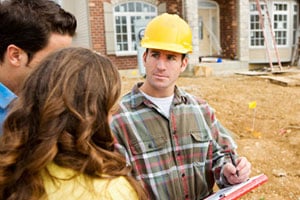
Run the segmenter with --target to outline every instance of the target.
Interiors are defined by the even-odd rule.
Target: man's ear
[[[142,59],[143,57],[143,62],[145,65],[147,54],[148,52],[146,50],[143,54]]]
[[[22,49],[15,45],[12,44],[7,47],[7,51],[6,54],[7,60],[12,66],[19,67],[24,60],[25,59],[27,59],[27,55]]]
[[[189,57],[185,56],[182,61],[181,72],[185,71],[185,70],[188,65],[188,58]]]

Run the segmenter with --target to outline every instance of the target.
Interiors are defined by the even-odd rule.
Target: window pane
[[[150,12],[150,8],[149,5],[145,4],[144,5],[143,11],[146,12]]]
[[[257,10],[256,9],[256,5],[252,4],[250,4],[250,12],[253,11]]]
[[[142,12],[142,4],[138,2],[136,4],[136,11],[138,12]]]
[[[134,12],[135,11],[134,7],[134,3],[132,2],[131,1],[128,5],[129,9],[129,12]]]
[[[117,42],[119,43],[123,40],[121,38],[121,34],[117,34]]]
[[[123,50],[126,51],[128,50],[128,44],[126,44],[128,43],[124,44],[124,46]]]
[[[115,20],[116,25],[119,25],[120,23],[120,17],[116,17]]]
[[[128,41],[127,37],[128,36],[124,34],[122,39],[124,39],[122,40],[127,42]]]
[[[120,5],[120,12],[126,12],[127,10],[127,4],[124,4]]]
[[[126,17],[122,17],[122,24],[126,24]]]

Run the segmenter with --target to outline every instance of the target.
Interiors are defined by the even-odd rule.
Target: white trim
[[[113,5],[113,15],[114,21],[113,19],[114,25],[113,24],[114,30],[114,37],[115,53],[120,56],[123,55],[137,55],[137,51],[135,49],[134,45],[135,43],[133,39],[132,41],[132,35],[134,32],[134,30],[132,30],[133,24],[131,24],[133,18],[138,18],[145,19],[152,18],[156,16],[157,16],[157,6],[154,4],[149,3],[141,1],[130,1],[128,2],[124,2],[117,4]],[[124,35],[127,37],[127,41],[121,41],[127,43],[128,47],[127,45],[128,50],[118,50],[117,32],[116,17],[125,17],[126,28],[126,32],[122,32],[121,30],[120,34],[124,33],[123,34],[124,37]],[[146,5],[150,7],[150,9],[154,9],[154,12],[142,11],[141,12],[135,11],[131,12],[125,11],[115,11],[115,9],[119,6],[123,5],[127,7],[130,3],[134,3],[134,5],[141,4],[142,8]],[[120,23],[120,27],[123,24],[121,23]]]

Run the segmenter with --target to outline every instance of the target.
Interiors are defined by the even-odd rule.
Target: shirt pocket
[[[209,142],[210,140],[210,139],[209,135],[208,135],[206,130],[200,131],[202,130],[198,131],[200,130],[195,131],[191,130],[193,131],[190,131],[190,134],[193,140],[193,142]]]
[[[200,164],[203,166],[207,159],[210,159],[212,155],[212,149],[211,142],[212,144],[211,138],[206,131],[196,130],[198,131],[190,131],[191,144],[193,147],[191,151],[194,156],[193,157],[193,162],[196,162],[196,164]]]
[[[157,137],[153,138],[145,138],[141,141],[136,141],[132,142],[131,150],[133,155],[137,155],[142,154],[149,153],[161,150],[162,149],[166,146],[167,142],[167,141],[166,137]]]

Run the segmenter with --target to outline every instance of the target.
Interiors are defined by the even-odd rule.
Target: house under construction
[[[138,28],[154,17],[165,12],[178,14],[190,24],[193,34],[193,52],[190,56],[190,64],[193,66],[199,64],[199,58],[204,57],[219,57],[223,59],[236,60],[246,64],[267,63],[277,63],[278,61],[290,64],[295,61],[298,40],[299,16],[299,0],[55,0],[67,10],[75,14],[78,20],[78,27],[77,34],[74,41],[74,45],[82,46],[93,49],[109,57],[119,69],[134,69],[138,67],[138,61],[139,35],[136,34]]]

